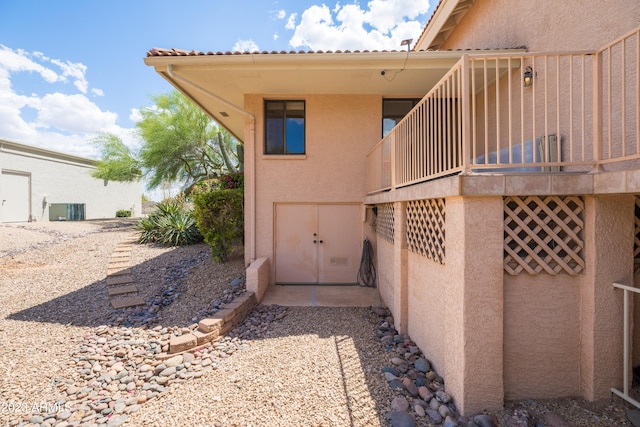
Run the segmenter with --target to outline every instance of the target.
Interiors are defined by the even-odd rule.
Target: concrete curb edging
[[[192,332],[170,338],[168,355],[194,350],[198,347],[217,340],[227,332],[245,320],[248,315],[258,304],[256,296],[254,292],[245,292],[244,294],[236,298],[221,310],[217,312],[210,318],[206,318],[200,321],[197,329]]]

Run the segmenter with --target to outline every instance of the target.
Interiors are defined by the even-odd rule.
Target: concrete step
[[[127,259],[126,261],[122,261],[116,262],[110,261],[107,265],[107,269],[110,270],[121,269],[125,269],[131,267],[130,263]]]
[[[116,247],[113,252],[122,254],[122,253],[126,254],[127,253],[131,253],[133,249],[132,246],[126,246],[122,247]]]
[[[128,296],[130,297],[115,298],[111,299],[111,304],[114,309],[118,309],[136,306],[145,304],[145,301],[141,297],[137,296]]]
[[[107,274],[108,276],[127,275],[131,275],[131,269],[127,267],[116,267],[112,268],[108,267]]]
[[[108,289],[108,294],[110,297],[113,296],[121,295],[131,293],[136,293],[138,292],[138,288],[134,285],[126,285],[122,286],[113,286]]]
[[[108,276],[106,279],[106,284],[109,286],[121,285],[133,283],[133,277],[130,275],[115,275],[113,276]]]

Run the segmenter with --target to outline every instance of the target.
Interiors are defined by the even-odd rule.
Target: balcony
[[[640,168],[640,28],[596,51],[534,54],[464,55],[384,139],[370,150],[367,160],[367,191],[370,195],[457,174],[480,174],[549,173],[560,174],[631,170]]]

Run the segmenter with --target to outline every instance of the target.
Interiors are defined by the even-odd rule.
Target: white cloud
[[[357,2],[344,5],[337,3],[332,11],[325,4],[312,6],[303,12],[299,24],[295,13],[290,16],[285,28],[295,31],[290,40],[290,45],[295,48],[304,47],[314,50],[391,50],[400,49],[400,42],[404,39],[410,38],[417,39],[425,23],[426,14],[429,9],[429,2],[422,0],[370,0],[367,4],[367,8],[363,10]]]
[[[274,40],[278,40],[279,38],[279,36],[277,32],[275,34],[274,32],[273,39]]]
[[[87,67],[83,64],[79,63],[73,63],[69,61],[64,62],[56,59],[52,59],[51,62],[59,67],[62,71],[62,79],[66,81],[68,76],[72,79],[77,89],[83,93],[86,93],[88,88],[88,83],[85,77]]]
[[[284,19],[286,16],[286,12],[283,8],[282,10],[277,11],[277,15],[276,15],[278,19]]]
[[[142,120],[142,116],[139,108],[132,108],[130,111],[129,119],[134,122],[136,123]]]
[[[259,51],[259,47],[253,40],[249,39],[250,40],[239,40],[235,43],[233,47],[233,51],[252,52]]]
[[[104,112],[100,110],[98,106],[92,102],[85,96],[80,94],[68,95],[60,93],[55,93],[51,94],[47,94],[32,105],[38,109],[37,126],[47,128],[51,127],[73,133],[81,133],[106,132],[113,127],[117,118],[116,114],[108,111]]]
[[[109,132],[117,135],[129,144],[134,144],[136,140],[130,129],[122,128],[116,124],[117,114],[103,110],[86,96],[90,86],[86,78],[87,67],[83,64],[57,59],[51,59],[42,52],[29,52],[0,45],[0,138],[33,145],[82,156],[94,157],[98,154],[91,141],[99,132]],[[26,76],[28,89],[14,88],[12,80],[19,74],[22,82]],[[95,96],[104,96],[102,89],[90,88],[91,94]],[[74,85],[64,85],[70,81]]]
[[[38,73],[47,83],[53,83],[59,80],[59,76],[52,70],[41,65],[30,58],[29,54],[20,49],[15,51],[3,45],[0,45],[0,90],[6,90],[10,88],[10,74],[18,72],[33,72]],[[41,57],[40,53],[36,52],[35,58]]]
[[[295,30],[296,26],[296,22],[298,14],[296,13],[292,13],[289,17],[285,26],[286,29],[291,30]]]

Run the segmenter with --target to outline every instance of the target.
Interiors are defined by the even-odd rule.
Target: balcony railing
[[[619,170],[637,166],[640,155],[640,28],[594,52],[578,52],[543,54],[465,55],[413,109],[368,154],[368,193],[373,193],[410,185],[457,173],[564,172],[586,172],[596,169]]]

